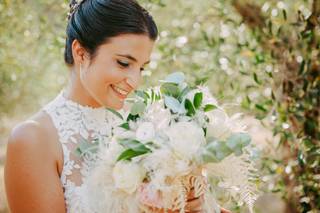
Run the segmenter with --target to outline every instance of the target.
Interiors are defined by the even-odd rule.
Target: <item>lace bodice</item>
[[[67,213],[86,213],[90,212],[85,202],[81,198],[83,180],[95,166],[97,159],[97,155],[93,152],[86,152],[81,154],[77,153],[77,149],[82,146],[87,146],[93,143],[99,143],[98,141],[105,143],[107,143],[112,128],[111,123],[117,123],[110,120],[116,119],[114,114],[110,112],[104,107],[96,108],[87,107],[65,98],[63,90],[55,99],[42,108],[50,116],[59,136],[59,142],[61,143],[64,157],[63,169],[60,177],[64,190],[65,200],[67,209]]]

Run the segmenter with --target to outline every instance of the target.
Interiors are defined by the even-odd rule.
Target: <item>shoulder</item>
[[[50,119],[44,113],[40,112],[29,119],[20,123],[13,128],[9,137],[7,147],[7,151],[4,174],[5,183],[9,205],[13,212],[64,212],[64,207],[63,190],[59,178],[59,167],[57,155],[57,144],[55,139],[51,138],[53,129],[50,125]]]
[[[8,154],[10,153],[15,156],[18,155],[31,155],[34,157],[40,157],[44,159],[52,160],[56,158],[58,149],[57,136],[53,125],[49,117],[44,113],[40,111],[36,114],[30,118],[16,125],[12,130],[9,136],[7,148]]]
[[[30,118],[18,124],[13,128],[9,137],[9,145],[20,145],[18,144],[30,146],[37,145],[41,145],[41,139],[43,139],[47,137],[53,130],[53,129],[50,130],[49,124],[49,120],[43,112],[38,112],[38,113],[34,115]]]

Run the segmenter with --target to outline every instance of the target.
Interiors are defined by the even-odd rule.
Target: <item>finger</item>
[[[226,209],[222,208],[221,209],[221,213],[232,213],[232,212]]]
[[[197,199],[204,194],[197,195],[194,193],[196,193],[194,189],[195,188],[190,188],[192,189],[188,192],[187,197],[187,201],[191,201],[195,199]]]
[[[201,212],[203,203],[204,201],[203,197],[199,197],[199,198],[194,199],[190,201],[188,201],[185,207],[185,211],[188,212]]]

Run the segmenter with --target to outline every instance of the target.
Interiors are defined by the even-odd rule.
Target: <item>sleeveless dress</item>
[[[84,144],[94,143],[98,140],[103,142],[108,143],[112,128],[111,124],[118,120],[116,116],[105,108],[104,107],[94,108],[87,106],[80,105],[80,104],[68,99],[64,95],[64,91],[61,91],[57,97],[49,103],[43,107],[43,111],[47,113],[50,116],[55,127],[62,147],[64,160],[63,167],[60,179],[63,187],[67,213],[88,213],[92,212],[88,207],[87,203],[81,198],[84,191],[83,186],[83,181],[90,173],[97,163],[98,157],[94,152],[86,152],[81,155],[77,154],[78,147]]]

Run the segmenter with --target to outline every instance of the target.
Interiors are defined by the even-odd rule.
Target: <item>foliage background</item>
[[[145,78],[143,88],[154,84],[172,71],[182,71],[186,73],[189,81],[196,83],[206,82],[218,99],[231,110],[244,111],[251,124],[250,128],[255,134],[256,145],[262,149],[261,178],[262,197],[257,203],[257,212],[317,212],[320,208],[320,150],[319,146],[320,66],[319,58],[320,41],[319,24],[320,4],[318,0],[254,0],[201,0],[197,1],[187,0],[139,0],[151,12],[160,29],[160,38],[152,56],[152,61],[144,74]],[[54,97],[67,82],[69,71],[63,62],[66,20],[68,4],[65,0],[0,0],[0,176],[3,172],[1,166],[5,159],[5,145],[10,129],[20,121],[25,119]],[[236,202],[231,202],[227,196],[221,196],[221,202],[236,212],[240,211]],[[7,212],[2,181],[0,181],[0,212]],[[275,208],[269,209],[272,204]]]

